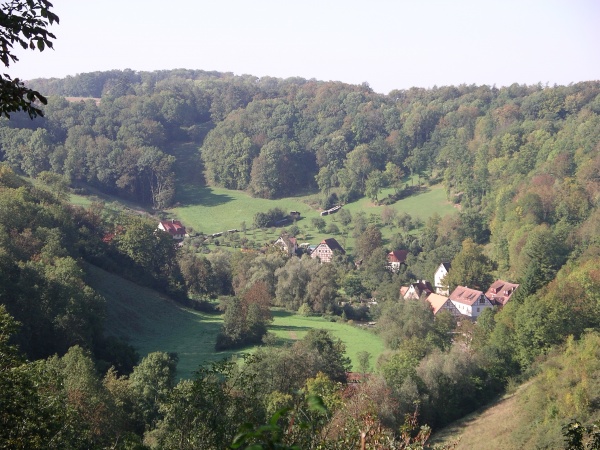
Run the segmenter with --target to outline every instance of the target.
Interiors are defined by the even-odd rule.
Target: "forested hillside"
[[[514,279],[522,278],[534,253],[547,252],[541,260],[544,281],[549,281],[576,247],[585,247],[594,236],[595,210],[598,197],[600,82],[587,82],[558,87],[513,85],[505,88],[466,85],[392,92],[387,96],[375,94],[368,87],[300,79],[260,78],[210,72],[181,70],[165,72],[109,72],[84,74],[62,80],[37,80],[31,85],[50,94],[98,98],[71,102],[61,97],[51,97],[43,120],[30,121],[23,117],[1,123],[0,142],[3,159],[32,177],[47,169],[65,176],[68,183],[85,183],[161,209],[173,203],[176,195],[173,148],[177,141],[195,141],[199,147],[196,175],[204,174],[207,183],[234,189],[246,189],[260,197],[283,197],[318,188],[325,197],[334,194],[343,202],[365,195],[376,199],[383,186],[396,186],[400,199],[404,190],[403,175],[414,174],[420,179],[442,180],[450,199],[463,207],[466,235],[482,245],[491,242],[489,254],[497,265],[499,275]],[[424,238],[421,247],[429,250],[440,246]],[[437,234],[452,234],[446,225]]]
[[[6,422],[45,416],[41,405],[51,403],[65,408],[48,419],[49,429],[2,434],[3,438],[31,442],[51,436],[68,446],[104,448],[118,443],[161,448],[225,448],[247,421],[245,442],[297,443],[304,448],[358,448],[362,432],[369,448],[404,448],[416,404],[420,422],[437,429],[493,400],[509,385],[541,372],[537,387],[557,373],[553,363],[542,362],[552,352],[560,365],[579,354],[587,361],[600,324],[600,208],[600,81],[590,81],[567,86],[454,86],[376,94],[366,85],[178,70],[161,72],[116,71],[78,75],[61,80],[33,80],[30,86],[50,96],[42,119],[16,115],[0,122],[0,155],[13,170],[0,165],[1,303],[23,326],[17,333],[8,314],[2,316],[0,343],[11,356],[4,364],[10,374],[23,382],[14,388],[37,398],[30,409],[11,411],[0,418]],[[190,239],[177,251],[170,237],[156,232],[156,220],[110,212],[97,202],[82,210],[64,203],[70,188],[82,193],[93,188],[161,211],[178,201],[178,190],[193,183],[243,190],[263,199],[310,194],[321,196],[322,205],[349,204],[365,196],[376,204],[393,204],[422,191],[424,186],[442,184],[459,214],[414,222],[409,215],[375,218],[343,207],[334,221],[315,220],[312,226],[336,234],[337,223],[357,241],[352,254],[336,255],[330,265],[308,258],[288,258],[266,246],[261,253],[209,249],[204,256]],[[253,342],[266,344],[241,366],[225,363],[202,368],[194,378],[175,384],[176,355],[151,354],[138,365],[131,347],[103,337],[103,299],[86,284],[84,260],[160,291],[191,307],[208,308],[207,299],[219,297],[226,314],[218,346],[237,347]],[[446,283],[482,288],[498,277],[521,284],[506,307],[485,310],[475,323],[433,313],[427,302],[399,300],[400,285],[430,279],[441,261],[453,262]],[[387,349],[376,362],[363,354],[362,383],[346,384],[349,367],[344,344],[323,330],[312,330],[302,339],[284,346],[268,333],[270,305],[334,320],[370,321]],[[556,428],[573,417],[585,421],[595,418],[598,389],[592,381],[579,384],[571,397],[560,384],[535,431],[540,438],[526,445],[560,445]],[[406,262],[396,274],[385,268],[386,253],[398,249],[407,250]],[[86,389],[76,387],[77,367],[86,367]],[[49,375],[38,388],[28,387],[38,370]],[[22,361],[12,342],[29,358],[41,361],[34,365]],[[269,432],[258,428],[278,413]],[[64,433],[58,431],[64,423],[81,433]],[[381,230],[389,225],[395,232],[384,240]],[[593,378],[596,368],[590,362],[584,373]],[[35,179],[36,185],[21,180],[19,173]],[[285,230],[292,234],[300,230],[296,222]],[[538,431],[553,428],[547,440]]]

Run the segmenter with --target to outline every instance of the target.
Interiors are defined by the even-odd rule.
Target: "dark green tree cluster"
[[[271,298],[268,286],[264,281],[257,281],[253,285],[246,289],[240,297],[233,297],[228,300],[225,307],[224,322],[221,331],[217,337],[217,341],[215,347],[216,351],[261,343],[267,331],[267,325],[272,319],[270,310]]]

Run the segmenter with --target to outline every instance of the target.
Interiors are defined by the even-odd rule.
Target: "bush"
[[[339,199],[336,193],[331,193],[331,194],[324,198],[322,202],[322,205],[323,209],[329,209],[339,204]]]
[[[303,303],[300,307],[297,312],[301,315],[304,316],[309,316],[312,314],[312,310],[308,303]]]
[[[326,228],[326,233],[335,235],[339,234],[340,231],[338,227],[335,223],[330,223]]]
[[[255,215],[254,220],[254,224],[256,228],[266,228],[273,225],[277,222],[283,220],[288,216],[281,208],[277,207],[269,210],[265,213],[260,212]]]

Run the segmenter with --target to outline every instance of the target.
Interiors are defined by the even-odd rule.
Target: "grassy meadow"
[[[182,307],[166,297],[153,290],[139,286],[94,266],[88,266],[89,284],[107,299],[107,314],[105,326],[107,334],[123,338],[134,347],[142,357],[154,351],[175,352],[179,355],[178,375],[183,378],[190,378],[201,363],[232,357],[236,352],[215,352],[214,344],[222,322],[221,316],[208,314],[190,310]]]
[[[178,205],[167,211],[170,217],[176,218],[195,231],[210,234],[221,232],[231,229],[241,229],[244,222],[248,231],[243,236],[256,246],[273,241],[280,235],[284,227],[264,229],[253,229],[254,215],[259,212],[265,212],[277,206],[285,211],[298,210],[303,216],[296,224],[300,228],[299,241],[315,244],[328,237],[335,237],[347,251],[352,252],[354,245],[354,239],[352,235],[352,224],[347,228],[342,226],[336,214],[322,217],[327,224],[335,223],[340,231],[334,234],[318,231],[312,224],[311,219],[320,217],[320,210],[315,207],[315,195],[304,196],[273,200],[254,198],[244,192],[204,186],[187,186],[185,192],[180,195]],[[444,188],[440,185],[424,188],[420,193],[408,197],[388,206],[377,205],[366,197],[343,206],[354,215],[360,211],[364,212],[369,223],[377,224],[381,229],[384,240],[389,240],[392,235],[402,231],[397,226],[381,224],[381,215],[385,208],[394,209],[398,214],[407,213],[414,219],[423,222],[436,213],[442,216],[456,213],[457,209],[447,200]],[[234,241],[226,242],[226,246],[241,247]],[[387,196],[393,190],[384,190],[381,197]]]
[[[154,351],[175,352],[179,355],[178,374],[179,378],[191,378],[195,370],[202,364],[253,351],[254,347],[235,351],[214,351],[214,344],[222,323],[222,316],[194,311],[183,307],[153,290],[139,286],[92,265],[87,265],[87,271],[89,284],[107,299],[107,314],[105,326],[107,334],[123,338],[134,347],[142,357]],[[328,330],[347,345],[347,355],[351,358],[354,369],[358,369],[357,353],[364,350],[373,354],[372,365],[383,351],[383,343],[380,338],[370,332],[348,324],[327,321],[320,317],[306,317],[279,310],[273,310],[274,320],[268,329],[278,337],[281,346],[302,338],[310,328],[322,328]]]
[[[274,320],[268,330],[273,333],[282,341],[289,343],[302,338],[311,329],[316,328],[328,330],[336,337],[342,340],[346,345],[346,355],[351,359],[354,372],[358,370],[358,361],[357,354],[362,351],[367,351],[372,355],[371,362],[371,367],[373,368],[379,355],[384,352],[384,345],[382,340],[376,335],[368,330],[344,323],[332,322],[321,317],[306,317],[282,310],[273,310]]]

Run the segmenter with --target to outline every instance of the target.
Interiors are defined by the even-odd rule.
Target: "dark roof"
[[[451,267],[451,263],[449,262],[442,262],[441,265],[442,266],[447,270],[445,271],[449,271]]]
[[[324,244],[328,246],[332,251],[336,251],[336,250],[343,254],[345,254],[345,250],[343,248],[337,241],[335,238],[327,238],[322,241],[321,244]]]
[[[429,282],[425,280],[420,280],[416,283],[412,283],[419,292],[419,295],[424,292],[428,293],[429,294],[433,292],[434,290],[430,282]]]

